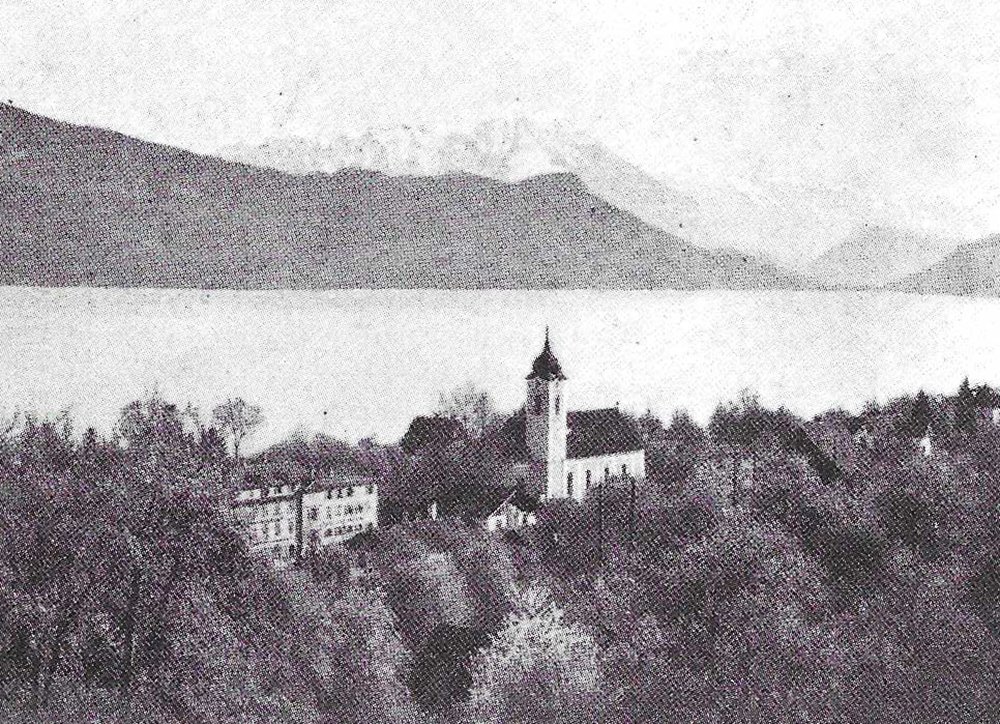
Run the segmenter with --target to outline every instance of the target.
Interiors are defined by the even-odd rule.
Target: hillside
[[[570,173],[580,178],[591,192],[654,226],[690,240],[701,225],[696,201],[636,166],[593,139],[563,123],[540,123],[521,117],[483,121],[470,130],[440,131],[411,126],[370,129],[356,135],[338,135],[327,142],[298,138],[273,138],[258,146],[228,146],[218,151],[223,158],[298,174],[334,173],[345,168],[360,168],[394,175],[438,176],[464,173],[514,183],[533,176],[551,173]]]
[[[347,170],[332,174],[293,175],[217,159],[130,138],[116,133],[57,122],[8,106],[0,106],[3,212],[0,216],[0,284],[233,288],[427,288],[768,288],[796,286],[800,280],[750,256],[706,251],[651,226],[595,196],[577,176],[563,174],[542,175],[511,184],[464,173],[437,177],[388,176],[380,172]]]
[[[843,242],[836,245],[810,264],[808,271],[820,281],[831,286],[846,287],[881,286],[925,269],[942,259],[957,246],[957,241],[917,232],[872,224],[859,225]]]
[[[1000,296],[1000,234],[994,234],[977,241],[962,245],[940,261],[924,271],[918,272],[888,286],[893,290],[930,294],[943,294],[981,296]]]

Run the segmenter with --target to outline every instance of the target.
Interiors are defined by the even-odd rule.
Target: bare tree
[[[471,436],[476,437],[481,436],[487,427],[498,418],[492,399],[488,392],[479,389],[471,382],[456,388],[446,395],[442,393],[439,397],[438,414],[459,421]]]
[[[212,414],[212,424],[232,439],[234,457],[238,459],[241,445],[244,439],[253,433],[262,424],[264,419],[261,408],[255,405],[251,405],[241,398],[232,398],[214,408]]]

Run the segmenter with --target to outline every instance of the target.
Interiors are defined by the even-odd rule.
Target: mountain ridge
[[[467,130],[435,130],[414,126],[381,127],[354,134],[341,134],[323,142],[294,137],[268,139],[256,146],[238,144],[221,147],[217,153],[224,158],[299,174],[317,171],[331,173],[344,167],[360,167],[380,170],[391,175],[442,175],[461,172],[514,183],[531,176],[568,171],[578,175],[592,192],[616,206],[665,231],[696,241],[692,233],[701,223],[698,202],[606,148],[603,144],[560,122],[545,124],[519,116],[484,121]]]
[[[579,177],[561,172],[510,183],[464,174],[440,177],[400,176],[348,168],[332,175],[297,176],[135,139],[120,133],[57,121],[9,106],[0,106],[0,157],[9,160],[0,179],[0,196],[6,209],[0,220],[0,282],[7,284],[227,288],[722,288],[796,288],[809,282],[745,255],[708,251],[651,226],[592,193]]]
[[[807,266],[806,271],[823,283],[836,287],[876,287],[888,284],[925,269],[942,259],[959,245],[958,240],[875,223],[865,223],[855,227],[848,237],[829,249]]]
[[[925,294],[946,294],[960,296],[1000,296],[1000,232],[960,245],[941,260],[928,268],[910,275],[887,286],[891,290]]]

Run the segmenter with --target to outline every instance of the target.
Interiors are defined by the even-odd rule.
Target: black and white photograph
[[[0,0],[0,723],[36,724],[1000,724],[1000,2],[983,0]]]

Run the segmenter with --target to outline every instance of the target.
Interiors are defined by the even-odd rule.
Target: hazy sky
[[[847,1],[843,2],[603,2],[580,0],[422,0],[411,2],[335,0],[158,0],[154,2],[77,2],[0,0],[0,96],[20,106],[59,118],[111,127],[138,136],[208,152],[223,145],[289,135],[324,138],[343,132],[396,124],[461,125],[508,114],[564,118],[630,159],[718,209],[720,243],[742,244],[790,260],[815,254],[856,223],[875,221],[969,237],[1000,230],[1000,2]]]

